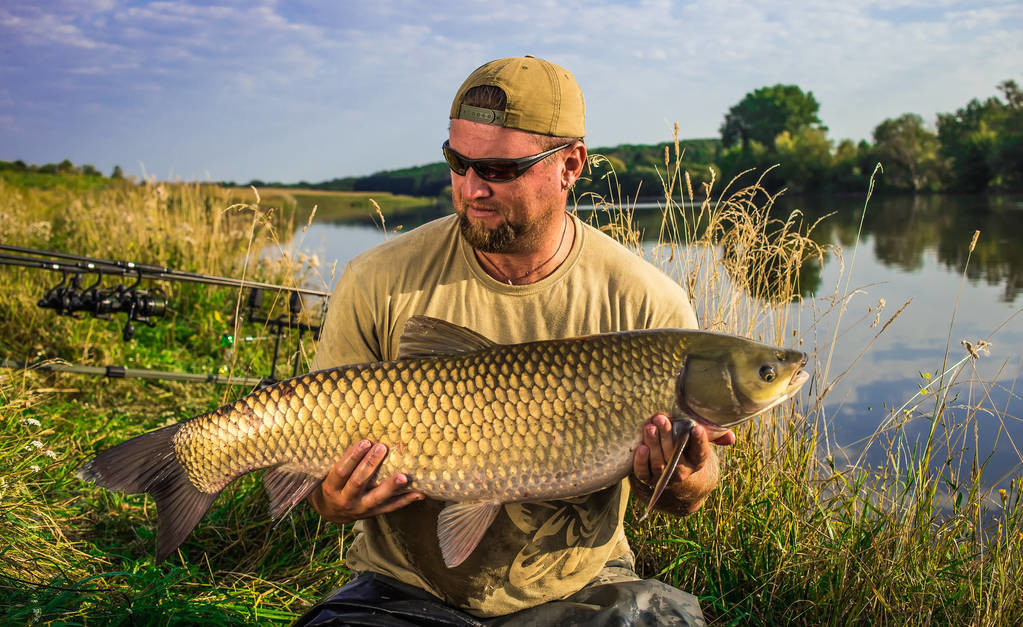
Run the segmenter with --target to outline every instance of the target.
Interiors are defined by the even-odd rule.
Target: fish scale
[[[398,361],[347,366],[307,374],[276,384],[185,422],[140,435],[100,454],[82,466],[77,475],[106,488],[153,495],[158,510],[157,561],[163,560],[182,543],[226,485],[243,474],[262,468],[273,517],[283,515],[315,489],[345,450],[363,438],[388,445],[388,452],[375,476],[382,478],[401,471],[410,478],[406,488],[449,503],[438,515],[438,538],[444,562],[453,568],[472,552],[504,503],[569,498],[593,492],[621,480],[630,472],[643,427],[655,413],[669,414],[678,437],[672,459],[655,486],[648,508],[655,502],[680,459],[688,433],[685,427],[697,420],[713,433],[738,424],[792,396],[807,379],[804,354],[721,334],[673,329],[610,333],[578,338],[498,345],[468,329],[416,315],[405,324]]]

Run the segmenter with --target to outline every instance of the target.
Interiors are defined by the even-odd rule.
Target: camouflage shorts
[[[509,615],[485,619],[479,618],[444,604],[441,600],[422,590],[377,573],[365,573],[338,589],[308,611],[296,622],[296,626],[358,625],[478,627],[532,625],[607,625],[624,626],[659,625],[704,626],[705,622],[696,597],[654,579],[640,580],[625,559],[608,563],[600,575],[583,589],[564,599],[550,602]]]

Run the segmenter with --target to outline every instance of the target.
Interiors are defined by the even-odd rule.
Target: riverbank
[[[909,413],[893,410],[871,445],[890,452],[881,466],[849,463],[829,447],[828,424],[817,403],[837,374],[828,370],[829,345],[840,339],[845,294],[838,293],[831,310],[816,313],[825,321],[801,348],[816,355],[810,398],[740,430],[738,445],[724,451],[722,482],[699,513],[682,519],[661,515],[639,524],[631,514],[626,527],[643,573],[697,593],[709,618],[723,623],[806,623],[1005,624],[1023,610],[1023,513],[1017,477],[1003,493],[980,491],[986,464],[963,430],[978,413],[999,411],[980,396],[950,402],[955,383],[969,374],[970,357],[949,359],[964,366],[930,385]],[[73,472],[97,450],[159,426],[188,418],[244,393],[241,389],[0,371],[0,505],[5,513],[0,526],[0,616],[7,622],[99,623],[133,621],[200,623],[285,623],[349,576],[342,559],[351,529],[323,523],[305,506],[276,526],[270,523],[261,486],[252,477],[227,490],[175,557],[159,567],[152,564],[156,512],[144,497],[113,494],[79,482]],[[287,281],[307,270],[289,258],[277,265],[256,261],[263,246],[304,223],[252,202],[235,206],[233,196],[209,186],[159,184],[128,189],[82,190],[61,198],[9,186],[0,188],[0,241],[117,259],[130,258],[191,271]],[[720,203],[696,203],[701,230],[671,211],[657,225],[664,241],[657,260],[674,268],[689,286],[705,326],[789,345],[794,313],[788,306],[801,261],[819,253],[813,241],[793,227],[764,229],[772,199],[759,189],[738,187]],[[39,294],[60,279],[37,271],[4,268],[0,348],[4,356],[59,357],[92,364],[116,363],[204,372],[266,373],[271,345],[256,340],[229,351],[218,343],[242,295],[231,291],[167,285],[173,311],[153,329],[141,329],[133,343],[122,342],[117,322],[61,319],[34,306]],[[635,247],[637,237],[618,206],[608,207],[608,231]],[[906,456],[909,428],[926,424],[926,437]],[[737,253],[724,263],[717,252],[723,240]],[[876,330],[883,332],[894,313],[884,313]],[[751,299],[749,290],[775,295],[774,299]],[[934,459],[950,460],[939,473],[932,470]],[[303,358],[313,354],[313,345],[302,345]]]

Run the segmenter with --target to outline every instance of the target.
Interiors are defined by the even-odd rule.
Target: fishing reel
[[[164,292],[160,288],[138,289],[139,280],[129,286],[123,284],[112,287],[100,287],[101,276],[88,288],[82,289],[80,275],[76,274],[69,279],[66,273],[60,283],[50,289],[37,303],[39,307],[52,309],[59,315],[77,318],[79,312],[87,313],[97,318],[111,320],[112,314],[125,313],[128,319],[122,330],[122,337],[126,342],[134,337],[136,322],[155,328],[154,318],[163,317],[167,310],[167,299]]]
[[[83,293],[80,284],[80,277],[76,274],[72,276],[68,285],[69,276],[65,273],[59,283],[48,290],[44,296],[36,304],[41,308],[47,308],[54,309],[58,314],[76,318],[75,312],[83,310],[81,297]]]
[[[152,318],[161,317],[166,313],[167,301],[165,294],[160,288],[153,288],[149,290],[138,290],[132,286],[121,294],[119,302],[120,306],[119,311],[126,312],[128,319],[122,331],[123,341],[130,341],[134,335],[135,329],[133,322],[140,322],[151,328],[157,326]]]
[[[60,273],[62,277],[59,283],[48,290],[37,303],[39,307],[53,310],[59,315],[81,319],[81,313],[108,320],[115,314],[124,313],[127,319],[121,333],[125,341],[133,339],[138,322],[154,328],[157,319],[166,315],[169,303],[165,294],[160,288],[138,289],[141,280],[186,282],[239,289],[252,288],[246,310],[248,321],[262,323],[269,329],[268,337],[244,337],[242,340],[271,339],[275,340],[272,375],[259,379],[259,386],[266,386],[276,381],[275,372],[282,337],[292,330],[298,330],[299,342],[307,331],[319,336],[320,326],[304,322],[302,294],[321,298],[321,320],[326,310],[327,292],[308,288],[288,287],[255,281],[190,272],[131,261],[105,259],[68,253],[15,246],[0,242],[0,267],[9,266],[33,268]],[[268,289],[277,292],[289,292],[288,310],[274,319],[260,314],[264,291]],[[100,286],[104,276],[121,277],[121,281],[134,281],[132,285]],[[222,346],[230,349],[236,340],[232,334],[226,332],[221,339]],[[125,376],[125,368],[109,366],[107,376]],[[95,281],[87,288],[82,287],[82,277],[95,275]],[[294,374],[299,367],[301,350],[295,350]],[[229,377],[234,381],[242,381],[244,385],[252,385],[250,378]],[[189,373],[167,373],[180,376]],[[208,377],[201,377],[205,381],[214,381]]]

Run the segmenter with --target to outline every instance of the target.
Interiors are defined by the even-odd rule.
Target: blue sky
[[[1023,4],[1018,1],[903,0],[832,2],[755,2],[740,0],[651,1],[533,0],[525,2],[302,1],[140,2],[117,0],[0,0],[0,159],[42,163],[69,159],[94,165],[107,173],[118,163],[127,173],[173,180],[323,180],[440,160],[451,97],[468,72],[491,58],[529,54],[550,59],[573,71],[586,95],[589,146],[667,141],[677,120],[682,137],[716,137],[725,112],[751,90],[776,83],[793,83],[816,95],[831,138],[868,139],[879,121],[908,112],[919,113],[932,126],[937,112],[950,112],[974,99],[997,94],[996,85],[1009,77],[1023,83]]]

